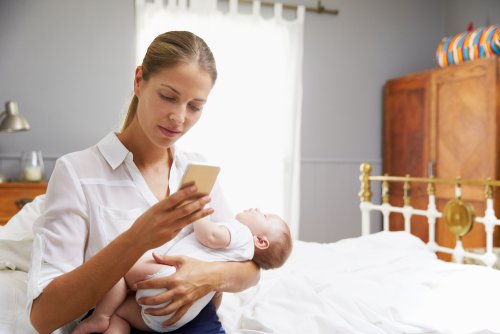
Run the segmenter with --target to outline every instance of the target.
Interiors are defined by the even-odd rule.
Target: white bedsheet
[[[225,294],[219,314],[229,333],[429,333],[500,333],[500,309],[497,305],[500,298],[500,271],[478,266],[453,264],[440,261],[425,246],[419,239],[403,232],[382,232],[373,235],[327,244],[296,242],[291,257],[284,267],[277,270],[263,271],[261,281],[258,286],[238,294]]]
[[[403,232],[381,232],[370,236],[351,239],[329,244],[322,244],[296,241],[292,255],[283,268],[262,272],[261,282],[255,287],[238,294],[225,293],[219,314],[229,334],[274,333],[280,334],[307,333],[329,334],[334,333],[457,333],[500,333],[500,307],[495,306],[500,298],[500,271],[478,266],[446,263],[438,260],[419,239]],[[26,272],[0,269],[0,333],[29,334],[34,332],[28,322],[25,311],[25,299]]]

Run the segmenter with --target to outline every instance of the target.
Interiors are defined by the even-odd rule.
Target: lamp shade
[[[28,130],[30,129],[30,126],[26,119],[20,114],[17,102],[11,101],[7,101],[5,105],[6,110],[0,114],[0,131],[7,132],[12,132]]]

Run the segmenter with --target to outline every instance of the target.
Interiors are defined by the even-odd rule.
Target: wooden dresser
[[[388,81],[384,89],[384,140],[383,169],[385,174],[402,176],[407,175],[427,177],[431,166],[435,177],[448,178],[462,177],[476,179],[485,178],[500,179],[500,57],[481,59],[447,67],[408,75]],[[484,189],[480,187],[471,188],[463,187],[463,197],[474,205],[477,215],[484,215]],[[472,232],[463,239],[464,247],[482,247],[485,243],[484,227],[477,223]],[[412,206],[424,209],[427,205],[426,185],[412,187]],[[436,237],[438,242],[446,246],[455,246],[455,237],[448,232],[443,222],[437,222]],[[426,219],[421,217],[412,217],[412,232],[427,242],[428,236]],[[438,208],[442,209],[449,199],[453,198],[455,191],[451,188],[437,189]],[[391,229],[399,230],[403,228],[403,219],[398,215],[391,215]],[[500,193],[497,188],[495,206],[496,214],[500,215]],[[402,194],[402,185],[397,185],[390,188],[391,193]],[[495,231],[495,237],[497,246],[500,240],[498,231]]]
[[[35,183],[15,182],[8,182],[6,183],[0,183],[0,225],[5,225],[11,217],[17,213],[22,206],[22,205],[36,197],[38,195],[45,193],[47,186],[46,182]]]

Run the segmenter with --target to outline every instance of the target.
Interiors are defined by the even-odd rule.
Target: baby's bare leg
[[[141,312],[141,308],[135,299],[134,295],[130,294],[126,300],[119,308],[116,312],[113,318],[112,322],[119,320],[114,318],[126,319],[126,322],[136,329],[143,331],[152,331],[144,322],[142,318]],[[105,332],[105,334],[122,333],[122,332],[117,331],[115,332]]]
[[[85,334],[97,332],[122,333],[124,328],[129,325],[122,322],[128,320],[127,316],[131,316],[135,324],[144,326],[144,331],[149,329],[144,323],[140,314],[140,307],[132,296],[133,304],[137,305],[137,313],[127,298],[128,288],[135,290],[134,286],[136,282],[144,280],[149,275],[153,275],[165,266],[157,263],[151,258],[141,258],[117,284],[107,293],[96,307],[93,314],[78,325],[71,334]],[[117,318],[113,315],[121,306],[126,300],[126,304],[121,312],[122,317]],[[139,329],[143,328],[142,327],[133,326]]]
[[[125,280],[129,288],[135,290],[134,285],[138,282],[146,279],[147,276],[155,274],[163,268],[165,267],[165,265],[156,263],[152,258],[140,258],[134,265],[127,273],[125,276]]]
[[[135,290],[135,283],[145,280],[150,276],[158,274],[158,272],[170,269],[175,273],[175,268],[169,268],[165,265],[156,263],[152,258],[142,258],[129,270],[125,276],[125,280],[128,286],[133,290]],[[116,314],[128,320],[128,321],[131,326],[140,330],[151,331],[148,325],[144,322],[141,311],[144,308],[136,302],[135,294],[132,294],[123,305],[118,309]],[[146,291],[150,292],[154,290],[140,290],[136,293],[140,295]],[[165,289],[159,289],[160,291]]]
[[[128,290],[124,279],[122,278],[115,285],[103,298],[96,307],[93,314],[79,324],[71,334],[85,334],[97,332],[101,333],[107,330],[110,325],[110,321],[111,317],[119,307],[126,299]]]
[[[105,334],[129,334],[131,329],[130,325],[129,324],[126,320],[115,314],[111,317],[110,325],[106,331],[102,333]]]

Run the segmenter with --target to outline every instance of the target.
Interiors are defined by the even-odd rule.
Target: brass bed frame
[[[429,236],[427,246],[433,251],[451,254],[454,262],[461,263],[468,259],[477,260],[489,267],[493,267],[498,260],[493,247],[493,238],[495,226],[500,226],[500,220],[496,217],[493,198],[495,187],[500,187],[500,181],[488,179],[484,180],[468,180],[459,178],[453,179],[437,178],[431,177],[427,178],[406,176],[402,177],[390,176],[371,176],[372,166],[368,163],[362,163],[360,167],[361,174],[359,178],[361,185],[361,189],[359,193],[362,219],[362,235],[370,234],[371,221],[370,214],[373,210],[382,213],[383,231],[389,231],[389,217],[392,212],[402,214],[404,221],[404,230],[410,234],[411,216],[423,216],[427,218]],[[484,224],[486,239],[485,251],[478,253],[465,250],[462,243],[462,237],[470,232],[475,223]],[[462,185],[474,185],[484,186],[486,208],[483,216],[476,216],[475,210],[471,203],[462,198]],[[446,247],[436,244],[436,222],[437,218],[442,218],[451,233],[455,235],[457,240],[454,248]],[[427,184],[428,205],[426,210],[411,207],[411,188],[413,183],[420,183]],[[438,184],[454,185],[455,197],[447,202],[443,210],[439,211],[436,205],[436,188]],[[403,182],[403,206],[394,206],[390,204],[389,182]],[[371,182],[381,182],[381,204],[372,203]]]

